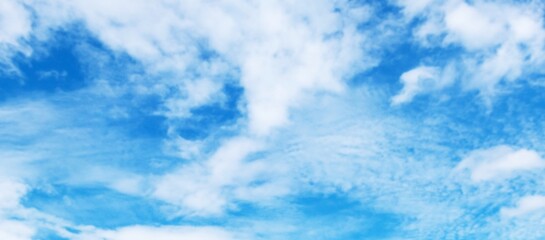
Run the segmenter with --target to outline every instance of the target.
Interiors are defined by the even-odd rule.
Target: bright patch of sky
[[[2,0],[0,10],[0,239],[13,240],[42,239],[106,240],[241,239],[545,239],[545,100],[545,24],[545,5],[540,1],[393,0],[381,2],[345,0],[325,1],[267,0],[263,1],[103,0]]]

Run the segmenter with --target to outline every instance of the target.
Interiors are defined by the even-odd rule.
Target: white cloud
[[[497,9],[487,9],[487,7],[496,7],[495,5],[485,6],[481,8],[475,6],[471,6],[464,2],[460,2],[447,7],[444,20],[448,32],[447,41],[455,42],[459,42],[469,49],[478,49],[498,44],[503,40],[501,35],[503,30],[503,22],[495,18],[494,14],[497,14]],[[487,13],[483,10],[489,10],[493,13]]]
[[[534,213],[545,209],[545,196],[537,195],[527,196],[523,197],[518,201],[516,206],[511,208],[502,208],[500,211],[501,215],[509,218],[513,217],[517,217],[528,214]]]
[[[266,184],[261,187],[248,187],[266,167],[258,161],[245,162],[245,157],[261,149],[256,146],[275,129],[289,123],[290,109],[302,105],[306,98],[320,92],[338,93],[344,90],[344,81],[355,73],[366,70],[375,63],[373,57],[365,55],[371,44],[367,36],[358,29],[358,24],[369,20],[373,9],[366,6],[358,6],[342,1],[320,1],[310,4],[299,1],[239,1],[196,2],[178,1],[115,1],[57,1],[45,2],[36,0],[36,5],[28,4],[36,10],[39,26],[56,27],[80,20],[100,41],[113,50],[126,53],[142,63],[150,74],[170,73],[174,78],[155,82],[135,88],[155,92],[163,97],[166,111],[160,113],[172,119],[188,117],[190,109],[213,101],[224,83],[219,76],[240,77],[239,82],[244,89],[245,109],[247,124],[245,132],[251,137],[241,141],[245,136],[226,141],[207,161],[189,164],[159,179],[154,197],[177,204],[193,213],[220,213],[228,206],[233,195],[246,199],[253,193],[265,197],[284,192],[283,188]],[[188,149],[179,153],[195,162],[204,154],[195,153],[201,147],[181,141]],[[202,47],[218,56],[204,61],[200,59]],[[224,189],[236,189],[231,192]]]
[[[203,154],[204,141],[192,140],[194,141],[187,140],[177,135],[176,132],[172,132],[171,135],[176,135],[165,144],[164,151],[167,154],[178,157],[184,159],[196,159]]]
[[[411,101],[416,95],[442,89],[452,84],[454,80],[453,72],[454,70],[452,65],[448,65],[443,71],[436,67],[424,66],[420,66],[404,73],[400,77],[401,81],[403,84],[403,88],[400,93],[392,98],[392,104],[395,105],[406,103]]]
[[[217,82],[212,81],[208,79],[200,79],[192,81],[187,81],[181,84],[179,92],[184,93],[182,96],[176,96],[165,100],[164,104],[166,109],[162,114],[169,118],[183,118],[191,116],[190,110],[195,107],[211,102],[215,99],[218,99],[221,94],[221,85]]]
[[[275,127],[285,124],[288,120],[289,107],[297,105],[306,92],[321,91],[339,91],[342,87],[341,81],[350,74],[362,55],[361,51],[364,38],[354,29],[357,22],[366,20],[366,16],[349,14],[358,11],[342,5],[329,2],[317,2],[310,8],[302,2],[289,1],[271,2],[266,1],[255,4],[221,2],[220,4],[208,5],[193,4],[185,6],[190,20],[197,26],[196,32],[209,39],[211,47],[223,55],[236,66],[240,67],[241,83],[244,88],[248,106],[249,127],[254,133],[265,134]],[[339,14],[332,11],[337,4],[346,12]],[[326,39],[327,34],[333,36]]]
[[[285,182],[267,182],[269,175],[279,170],[258,160],[247,161],[247,156],[260,150],[261,140],[259,136],[266,136],[273,130],[288,123],[290,108],[300,106],[307,96],[315,92],[325,91],[338,92],[343,90],[343,81],[357,70],[363,70],[370,65],[362,65],[361,61],[365,48],[364,43],[365,37],[356,30],[356,24],[367,20],[369,9],[365,7],[353,9],[341,3],[325,2],[316,2],[310,7],[302,2],[291,1],[270,2],[266,1],[253,4],[222,2],[213,5],[197,4],[183,5],[187,12],[187,19],[197,26],[194,30],[209,40],[210,46],[221,54],[233,65],[240,68],[240,81],[244,91],[246,102],[249,134],[259,137],[235,138],[227,141],[208,160],[201,164],[192,164],[162,178],[158,184],[154,196],[180,206],[191,214],[221,214],[235,200],[253,201],[268,199],[286,194]],[[266,183],[256,185],[251,183],[264,179]],[[336,6],[342,13],[334,12]]]
[[[167,115],[175,117],[186,116],[187,109],[195,106],[184,101],[203,104],[209,97],[202,97],[203,91],[192,91],[190,87],[199,85],[182,83],[191,80],[191,71],[206,78],[216,74],[240,73],[240,84],[244,86],[250,130],[257,134],[266,134],[274,128],[289,122],[289,108],[297,106],[305,95],[318,91],[328,91],[337,92],[343,89],[343,81],[356,71],[364,71],[372,61],[364,58],[366,37],[356,29],[357,24],[368,20],[371,10],[367,7],[356,7],[343,2],[321,1],[309,5],[303,2],[287,0],[283,1],[237,2],[226,1],[210,2],[132,1],[102,1],[90,1],[53,2],[47,4],[37,0],[36,8],[38,20],[43,26],[58,26],[59,17],[52,17],[50,11],[60,11],[59,16],[64,16],[65,23],[82,20],[93,34],[110,48],[127,53],[142,62],[150,72],[173,72],[178,79],[167,84],[181,87],[190,96],[169,100]],[[204,62],[200,60],[199,45],[210,48],[220,56]]]
[[[0,182],[0,211],[12,209],[19,207],[19,202],[20,198],[26,194],[27,190],[27,186],[19,182],[7,179],[1,179]]]
[[[404,13],[406,15],[411,18],[425,10],[433,1],[431,0],[396,0],[395,3],[403,7]]]
[[[545,58],[545,30],[543,26],[543,9],[538,2],[507,2],[473,1],[453,0],[421,7],[417,4],[404,2],[398,3],[407,12],[409,19],[420,17],[423,21],[418,25],[414,32],[414,36],[418,43],[425,47],[431,47],[444,48],[454,46],[460,46],[463,50],[461,54],[446,55],[447,59],[462,63],[459,70],[458,79],[462,80],[462,87],[467,90],[478,90],[486,104],[490,103],[492,98],[498,93],[498,88],[501,84],[515,81],[527,74],[540,72]],[[444,61],[444,59],[435,59],[439,61]],[[411,10],[414,8],[420,11]]]
[[[158,178],[155,184],[152,196],[180,207],[180,213],[173,213],[173,215],[184,214],[201,216],[206,215],[220,215],[230,207],[231,201],[244,200],[253,202],[284,194],[285,190],[279,186],[268,184],[264,184],[257,186],[250,186],[253,181],[269,177],[270,172],[275,170],[273,164],[268,166],[262,163],[261,159],[247,160],[248,156],[262,150],[264,146],[256,139],[240,137],[226,140],[216,152],[205,161],[187,164],[172,172]]]
[[[24,211],[24,207],[20,205],[20,200],[28,192],[28,186],[18,181],[0,176],[0,239],[21,240],[30,240],[36,232],[36,227],[27,221],[25,216],[21,215],[21,211]]]
[[[0,71],[13,74],[19,74],[18,70],[10,60],[14,53],[20,52],[28,55],[30,51],[23,41],[30,36],[31,26],[30,15],[19,1],[10,0],[0,1]]]
[[[92,231],[73,237],[73,239],[80,240],[93,240],[97,239],[110,240],[147,240],[151,239],[158,240],[177,240],[181,239],[188,240],[222,240],[241,239],[239,238],[234,238],[234,235],[223,229],[215,227],[197,227],[175,226],[163,226],[159,227],[141,226],[129,226],[114,230],[100,230]]]
[[[3,16],[0,19],[0,42],[5,44],[18,45],[21,38],[27,37],[30,34],[31,26],[29,15],[22,5],[17,1],[7,0],[0,3],[0,16]]]
[[[537,152],[525,149],[515,149],[509,146],[502,145],[486,149],[475,150],[471,152],[460,162],[456,168],[458,170],[463,170],[468,169],[471,173],[471,179],[476,182],[492,180],[510,177],[517,173],[545,168],[545,162]]]
[[[35,233],[36,233],[36,229],[20,221],[8,220],[0,220],[0,239],[13,240],[31,240]]]

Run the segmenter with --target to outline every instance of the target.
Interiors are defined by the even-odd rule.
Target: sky
[[[0,240],[124,240],[415,239],[545,239],[545,38],[545,2],[538,0],[396,0],[376,1],[354,0],[210,0],[196,1],[174,0],[0,0]]]

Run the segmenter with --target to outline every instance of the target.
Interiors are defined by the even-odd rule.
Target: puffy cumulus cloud
[[[199,227],[177,226],[163,226],[159,227],[141,226],[129,226],[113,230],[91,230],[81,234],[76,235],[71,239],[80,240],[95,240],[99,239],[104,240],[146,240],[150,239],[165,240],[176,240],[180,239],[195,240],[221,240],[244,239],[239,237],[235,238],[235,235],[221,228],[213,227]]]
[[[403,90],[392,98],[392,104],[395,105],[406,103],[411,101],[416,95],[442,89],[449,86],[453,83],[455,71],[453,65],[451,65],[443,71],[436,67],[424,66],[420,66],[404,73],[401,75],[400,79],[403,84]]]
[[[182,92],[186,92],[185,98],[170,98],[165,101],[165,105],[166,111],[162,114],[169,118],[182,118],[187,117],[191,115],[190,110],[193,107],[203,105],[208,103],[214,100],[214,96],[220,95],[221,90],[221,86],[219,83],[212,81],[208,79],[201,79],[194,81],[188,81],[183,83],[180,87]]]
[[[275,169],[274,164],[268,166],[260,159],[248,161],[247,157],[263,148],[255,148],[262,143],[261,137],[267,136],[275,128],[285,125],[289,120],[289,109],[298,105],[314,92],[339,92],[343,90],[343,81],[357,71],[365,70],[373,64],[373,60],[364,58],[367,37],[358,31],[357,25],[368,20],[371,9],[364,6],[354,8],[345,2],[316,2],[310,7],[302,2],[293,1],[227,2],[212,4],[179,3],[178,9],[184,9],[185,19],[198,35],[205,38],[209,47],[215,51],[232,65],[238,68],[241,85],[244,89],[248,126],[248,133],[255,137],[244,137],[228,140],[208,159],[203,163],[191,164],[161,178],[153,195],[158,198],[177,205],[190,214],[220,214],[234,201],[256,201],[286,194],[286,183],[282,182],[268,183],[269,177],[282,170]]]
[[[3,179],[0,183],[0,188],[3,190],[0,194],[0,210],[6,210],[13,209],[19,207],[19,202],[20,198],[26,194],[27,190],[27,186],[19,182],[7,179]]]
[[[545,54],[544,50],[545,30],[543,26],[543,10],[541,3],[534,1],[510,1],[506,2],[450,0],[439,2],[417,1],[398,1],[398,5],[402,7],[409,22],[416,18],[421,19],[413,33],[417,43],[424,47],[441,49],[454,46],[462,49],[461,53],[445,57],[459,62],[459,71],[456,76],[462,83],[463,88],[467,90],[478,90],[487,104],[491,104],[491,100],[498,92],[498,87],[525,77],[532,73],[539,73],[543,65]],[[442,63],[445,59],[434,59]]]
[[[343,1],[322,1],[313,3],[311,7],[301,1],[243,1],[239,2],[225,1],[195,3],[183,1],[118,1],[114,3],[107,1],[51,1],[31,0],[28,4],[36,13],[36,28],[55,28],[71,22],[82,22],[99,40],[112,49],[127,53],[144,64],[151,73],[174,72],[174,79],[158,85],[182,86],[182,95],[168,101],[168,116],[186,116],[187,109],[201,104],[217,91],[217,84],[222,84],[218,76],[232,76],[240,79],[240,84],[244,86],[250,130],[256,134],[266,134],[273,128],[287,123],[289,118],[288,110],[302,100],[306,94],[318,91],[330,91],[337,92],[343,90],[343,81],[357,71],[362,71],[374,64],[374,59],[365,55],[369,47],[366,36],[359,31],[357,25],[370,19],[372,9],[366,6],[359,6]],[[184,81],[198,81],[212,79],[219,82],[210,84],[190,83],[185,86]],[[164,90],[172,88],[159,86]]]
[[[541,211],[545,209],[545,196],[539,195],[534,195],[530,196],[524,196],[517,202],[516,206],[511,208],[507,207],[501,209],[502,216],[507,217],[516,217]]]
[[[502,178],[510,177],[517,173],[545,168],[545,162],[537,152],[525,149],[515,149],[509,146],[502,145],[491,148],[476,150],[471,152],[460,162],[456,168],[460,170],[468,169],[471,173],[471,179],[476,182],[491,180]]]
[[[342,80],[349,76],[356,71],[360,71],[369,66],[361,65],[364,36],[358,33],[356,27],[359,22],[365,21],[368,17],[368,8],[351,9],[347,6],[330,2],[321,2],[310,8],[303,2],[287,2],[280,4],[273,2],[261,2],[247,20],[241,19],[234,26],[242,26],[235,35],[250,37],[241,39],[227,39],[221,38],[213,39],[212,42],[223,45],[227,42],[233,44],[224,49],[241,67],[241,82],[244,87],[247,100],[250,129],[257,134],[264,134],[268,132],[274,127],[285,124],[288,120],[288,110],[290,106],[297,105],[306,92],[312,92],[317,90],[332,91],[336,92],[342,89]],[[334,7],[341,8],[340,12],[333,12]],[[252,22],[246,25],[241,21]]]

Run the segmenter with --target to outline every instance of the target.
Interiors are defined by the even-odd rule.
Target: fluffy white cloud
[[[188,240],[222,240],[241,239],[239,238],[234,238],[234,235],[223,229],[214,227],[195,227],[173,226],[150,227],[148,226],[130,226],[114,230],[96,230],[74,236],[73,239],[80,240],[94,240],[98,239],[105,240],[147,240],[151,239],[160,240],[177,240],[181,239]]]
[[[442,89],[452,84],[454,80],[454,67],[450,64],[444,71],[436,67],[424,66],[420,66],[402,74],[400,78],[403,85],[402,91],[392,98],[392,104],[395,105],[406,103],[411,101],[416,95]]]
[[[537,152],[525,149],[515,149],[509,146],[502,145],[491,148],[476,150],[471,152],[460,162],[456,168],[458,170],[468,169],[471,173],[471,179],[476,182],[491,180],[513,176],[513,175],[522,171],[527,171],[545,168],[545,162]]]
[[[307,9],[308,5],[301,2],[288,2],[284,4],[270,3],[262,3],[248,20],[240,20],[254,23],[242,29],[241,35],[248,35],[253,37],[235,43],[245,47],[241,49],[231,49],[233,56],[242,67],[242,82],[245,89],[248,102],[248,111],[251,130],[259,134],[265,134],[275,127],[285,124],[288,120],[288,111],[290,106],[296,106],[306,92],[321,91],[340,91],[342,87],[342,80],[353,72],[362,56],[361,52],[363,37],[354,29],[359,20],[345,19],[344,14],[351,15],[354,10],[347,8],[343,8],[343,15],[333,12],[334,4],[324,2],[316,3],[314,7]],[[260,39],[255,41],[249,39]]]
[[[18,181],[11,179],[4,178],[1,175],[0,184],[0,239],[29,240],[33,237],[36,232],[36,226],[33,225],[25,220],[25,216],[20,213],[24,209],[20,204],[20,199],[26,194],[28,187],[24,184]]]
[[[3,189],[0,193],[0,211],[8,210],[13,209],[19,207],[19,202],[20,198],[26,194],[27,190],[27,186],[19,182],[7,179],[0,179],[0,189]]]
[[[31,240],[34,235],[36,231],[34,228],[24,223],[19,221],[5,220],[0,220],[0,239],[19,240]]]
[[[254,134],[266,134],[274,128],[289,122],[289,108],[297,105],[307,94],[318,91],[328,91],[337,92],[343,90],[343,81],[354,73],[368,68],[373,61],[363,56],[367,50],[366,37],[359,32],[356,25],[369,20],[371,9],[367,7],[355,6],[343,1],[321,1],[313,3],[311,7],[304,2],[287,0],[281,1],[246,1],[188,2],[156,1],[152,3],[145,1],[97,1],[45,2],[36,0],[32,2],[37,14],[38,26],[56,27],[61,22],[83,21],[90,31],[110,48],[127,53],[147,66],[150,72],[173,72],[176,79],[166,81],[172,86],[180,86],[183,97],[167,101],[168,115],[174,117],[185,116],[189,108],[205,103],[209,96],[220,83],[207,84],[207,88],[199,83],[183,84],[187,81],[201,81],[192,77],[196,74],[207,79],[213,79],[215,74],[237,73],[244,88],[250,129]],[[204,61],[200,59],[202,47],[219,55]],[[52,11],[59,13],[55,17]]]
[[[17,1],[7,0],[0,3],[0,14],[3,18],[0,18],[0,43],[14,45],[18,45],[21,38],[27,37],[30,33],[31,27],[31,23],[29,17],[29,13],[25,10],[23,5]]]
[[[251,198],[252,193],[264,197],[284,192],[281,187],[266,185],[261,187],[249,186],[265,168],[259,161],[246,162],[244,158],[260,149],[255,147],[273,130],[288,123],[290,109],[299,106],[311,95],[318,92],[341,92],[344,88],[344,81],[355,73],[371,67],[375,62],[370,56],[366,56],[370,44],[367,36],[358,29],[358,24],[368,21],[372,12],[372,8],[343,1],[319,1],[312,4],[293,0],[273,1],[218,1],[214,2],[160,1],[79,1],[45,1],[35,0],[31,5],[36,11],[38,26],[53,28],[79,20],[105,45],[114,50],[126,53],[142,63],[148,72],[153,74],[170,73],[174,78],[139,87],[145,91],[154,91],[164,97],[165,111],[159,112],[170,118],[188,117],[191,108],[214,101],[223,83],[220,76],[235,76],[244,89],[245,107],[243,111],[247,119],[247,134],[254,137],[229,139],[207,160],[198,159],[202,154],[195,153],[199,147],[186,141],[179,141],[192,148],[179,154],[201,161],[183,166],[178,170],[159,178],[153,196],[188,209],[194,214],[219,213],[229,204],[229,198]],[[214,53],[212,57],[202,60],[202,50]]]
[[[462,1],[457,2],[445,7],[449,8],[445,12],[444,20],[448,33],[447,41],[460,43],[469,49],[478,49],[494,45],[500,44],[502,40],[501,35],[504,27],[502,21],[494,16],[499,11],[489,11],[492,13],[488,13],[484,11],[487,7],[498,7],[494,5],[486,6],[472,6]]]
[[[464,53],[451,55],[446,57],[459,62],[460,71],[455,78],[461,80],[464,89],[479,91],[486,103],[490,103],[492,97],[496,95],[500,84],[515,81],[527,74],[540,71],[544,63],[545,55],[545,30],[543,26],[543,9],[538,2],[503,2],[450,0],[439,3],[429,3],[425,1],[402,1],[398,4],[407,12],[408,19],[419,18],[423,19],[422,23],[418,25],[413,34],[419,44],[425,47],[436,47],[440,48],[454,46],[462,47]]]
[[[0,2],[0,71],[11,73],[18,73],[18,71],[11,62],[11,58],[14,53],[19,51],[29,55],[29,50],[23,41],[30,35],[31,27],[30,15],[19,1],[11,0],[7,0]]]
[[[516,206],[511,208],[502,208],[500,212],[502,216],[507,217],[516,217],[544,210],[545,208],[545,196],[539,195],[532,195],[523,197],[518,201]]]

